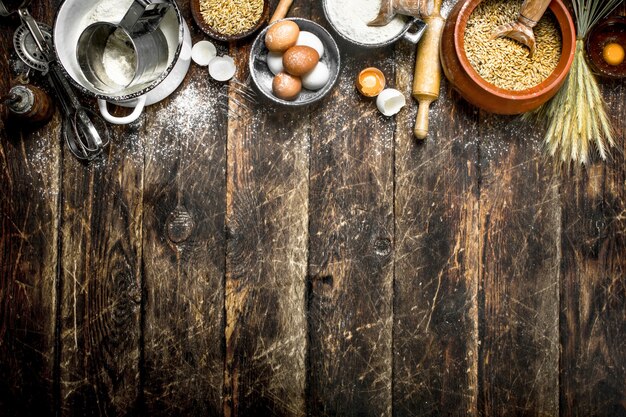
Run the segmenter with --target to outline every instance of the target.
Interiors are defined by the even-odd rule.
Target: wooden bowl
[[[626,50],[626,16],[621,16],[608,19],[598,24],[588,35],[585,43],[588,60],[595,73],[604,77],[616,79],[621,79],[626,77],[626,59],[620,65],[610,65],[606,63],[603,57],[603,51],[606,45],[610,43],[615,43],[619,44]]]
[[[483,0],[467,0],[458,2],[451,11],[444,28],[440,51],[443,70],[447,78],[458,92],[469,102],[480,108],[493,113],[502,114],[519,114],[534,110],[543,104],[555,95],[563,84],[572,65],[576,48],[576,29],[572,18],[567,8],[561,0],[553,0],[549,7],[556,19],[560,27],[562,36],[562,55],[556,68],[548,78],[535,87],[521,91],[511,91],[494,86],[483,79],[471,65],[465,53],[464,35],[470,15]]]
[[[236,41],[247,37],[253,34],[261,28],[269,19],[269,0],[263,0],[264,4],[262,14],[256,25],[249,30],[240,34],[230,35],[225,35],[216,31],[204,21],[204,19],[200,11],[200,0],[191,0],[191,9],[193,18],[196,24],[205,34],[214,39],[221,41]]]

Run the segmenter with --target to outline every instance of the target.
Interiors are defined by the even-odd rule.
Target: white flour
[[[101,0],[96,5],[91,12],[92,13],[87,14],[87,23],[85,27],[93,23],[101,21],[106,22],[119,23],[127,11],[130,7],[134,0]]]
[[[126,86],[134,79],[135,71],[136,58],[134,50],[125,43],[123,37],[116,36],[117,32],[108,39],[103,55],[103,65],[108,76],[111,80],[120,86]],[[87,22],[86,26],[96,22],[105,22],[118,23],[127,12],[134,0],[103,0],[98,3],[91,13],[87,15]]]
[[[109,38],[103,53],[103,66],[109,78],[120,86],[127,86],[133,79],[135,74],[136,56],[134,49],[128,46],[125,41],[126,37],[122,32],[118,30]]]
[[[405,18],[401,16],[396,16],[388,25],[380,27],[373,27],[366,25],[371,21],[375,19],[378,14],[380,7],[380,0],[327,0],[327,7],[328,17],[335,28],[340,34],[347,38],[363,44],[374,44],[383,43],[395,37],[404,29],[406,22]]]

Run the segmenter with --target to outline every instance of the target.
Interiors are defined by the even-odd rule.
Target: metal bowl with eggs
[[[250,72],[253,83],[260,93],[271,102],[282,105],[294,107],[310,105],[322,99],[332,90],[338,78],[340,70],[340,53],[336,42],[326,29],[314,22],[301,18],[290,18],[277,21],[260,32],[252,45],[249,62]],[[279,53],[272,43],[273,52],[268,49],[265,39],[271,39],[278,44]],[[293,34],[294,22],[297,26],[297,33]],[[297,43],[293,46],[293,36],[297,37]],[[272,34],[278,33],[277,36],[268,36],[268,30]]]

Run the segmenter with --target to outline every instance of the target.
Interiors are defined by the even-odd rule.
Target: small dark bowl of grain
[[[535,110],[555,95],[563,84],[572,65],[576,48],[576,29],[572,18],[567,8],[561,0],[552,0],[548,11],[534,29],[538,48],[533,57],[529,57],[527,48],[509,38],[491,39],[491,34],[501,24],[516,20],[522,1],[498,0],[467,0],[458,2],[451,11],[444,28],[441,45],[441,57],[444,73],[455,89],[469,102],[486,111],[499,114],[519,114]]]
[[[245,38],[255,33],[268,21],[269,15],[269,0],[191,0],[191,9],[194,20],[199,28],[210,37],[220,41],[233,41]]]

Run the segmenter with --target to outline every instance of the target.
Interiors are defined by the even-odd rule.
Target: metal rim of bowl
[[[263,0],[264,5],[260,20],[250,29],[242,33],[234,35],[223,35],[216,31],[204,21],[200,11],[200,0],[191,0],[191,10],[194,21],[200,30],[213,39],[226,42],[240,40],[248,37],[256,32],[268,21],[270,9],[269,6],[269,0]]]
[[[178,57],[172,61],[160,76],[147,86],[140,90],[134,93],[121,96],[112,96],[96,93],[86,88],[75,80],[68,72],[61,61],[57,49],[57,45],[54,39],[54,29],[52,36],[56,61],[59,65],[64,76],[83,94],[114,103],[123,102],[135,99],[144,95],[158,86],[171,72],[177,63],[184,43],[184,20],[181,12],[175,1],[170,1],[175,10],[179,28],[178,35],[178,44],[174,56]],[[61,10],[68,0],[64,0],[56,13],[54,21],[55,27],[58,23],[58,18]]]
[[[325,17],[327,21],[333,29],[336,34],[345,41],[362,48],[369,49],[377,49],[389,46],[400,40],[408,31],[418,19],[414,18],[408,18],[408,19],[403,30],[399,32],[396,36],[384,42],[372,44],[363,43],[352,39],[347,37],[342,33],[338,30],[335,24],[330,17],[327,7],[328,0],[323,0],[323,4],[322,4]]]
[[[269,100],[275,103],[288,107],[302,107],[310,105],[317,102],[327,96],[334,87],[338,80],[341,67],[340,51],[336,42],[330,33],[323,27],[317,23],[308,19],[300,18],[285,18],[272,23],[257,35],[252,45],[248,62],[249,69],[253,83],[258,90]],[[304,101],[300,102],[283,100],[271,94],[268,94],[258,85],[254,63],[256,59],[252,56],[256,48],[257,42],[264,42],[264,35],[271,26],[279,22],[286,21],[303,22],[314,25],[319,30],[325,33],[332,42],[330,46],[333,48],[337,58],[337,71],[332,75],[327,84],[321,91],[325,89],[326,91],[308,101]],[[325,44],[325,47],[328,51],[328,47]]]
[[[586,55],[591,64],[593,70],[600,76],[615,80],[620,80],[626,78],[626,73],[608,72],[604,69],[596,62],[596,57],[599,61],[602,57],[592,54],[590,48],[590,40],[599,34],[600,31],[614,25],[621,27],[626,31],[626,16],[616,16],[607,19],[597,24],[589,33],[585,40],[585,49]]]
[[[569,26],[572,30],[571,40],[573,45],[572,53],[567,57],[567,51],[563,50],[557,68],[542,82],[535,86],[525,90],[515,91],[504,89],[491,84],[484,80],[472,66],[467,58],[464,47],[464,35],[461,42],[455,42],[454,46],[460,63],[464,70],[479,87],[493,95],[501,98],[508,99],[524,100],[531,99],[537,96],[539,92],[550,90],[559,83],[562,77],[566,76],[570,69],[574,59],[576,42],[576,32],[574,22],[570,13],[564,3],[560,0],[553,0],[550,4],[549,9],[555,14],[554,8],[559,8],[565,15]],[[469,1],[462,8],[460,12],[454,29],[455,33],[464,32],[467,24],[467,20],[463,21],[462,16],[471,14],[478,3],[467,13],[467,9],[471,6]],[[566,42],[561,22],[556,19],[561,33],[563,45]],[[566,61],[565,70],[561,73],[555,74],[562,61]],[[455,39],[459,38],[455,35]]]

